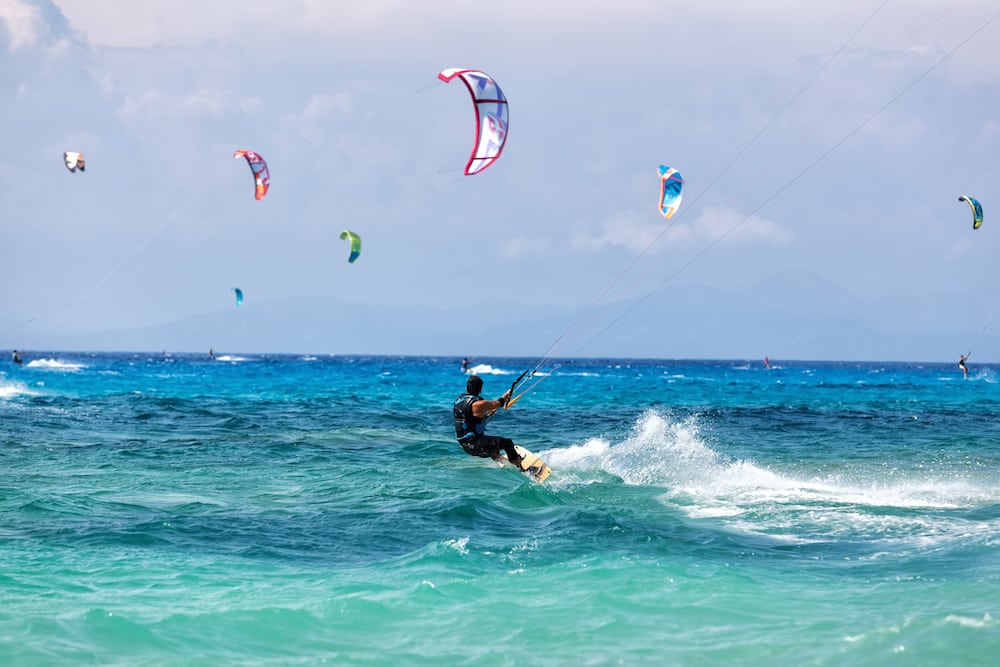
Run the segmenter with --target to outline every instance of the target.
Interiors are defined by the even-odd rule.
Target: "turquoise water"
[[[996,369],[973,364],[967,381],[953,364],[779,362],[769,372],[757,361],[566,360],[490,427],[545,457],[554,472],[544,485],[461,452],[452,435],[450,404],[465,386],[458,359],[240,355],[210,361],[203,356],[50,352],[28,356],[22,368],[5,362],[0,390],[0,665],[362,664],[369,665],[993,665],[1000,652],[1000,391]],[[493,358],[480,368],[488,397],[500,395],[531,360]]]

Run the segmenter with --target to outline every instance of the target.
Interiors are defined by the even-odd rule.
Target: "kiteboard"
[[[551,474],[551,470],[547,464],[538,456],[519,445],[515,445],[515,449],[522,458],[520,464],[519,468],[521,472],[536,482],[541,483]],[[510,463],[505,454],[501,454],[499,459],[497,459],[501,466]]]

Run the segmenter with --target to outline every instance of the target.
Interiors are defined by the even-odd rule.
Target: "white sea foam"
[[[564,469],[576,469],[591,468],[599,464],[599,460],[610,448],[610,443],[604,440],[595,438],[587,441],[583,444],[545,452],[545,460],[549,463],[550,467],[554,465]]]
[[[794,542],[823,541],[839,537],[898,540],[923,548],[951,540],[983,539],[1000,528],[1000,520],[967,522],[937,515],[915,514],[912,509],[944,510],[983,507],[1000,502],[1000,490],[990,483],[936,478],[928,471],[915,472],[909,479],[884,480],[874,475],[866,480],[860,472],[855,479],[820,475],[807,479],[768,468],[748,460],[735,460],[718,454],[701,436],[696,417],[675,421],[653,411],[644,414],[625,438],[615,443],[595,438],[570,447],[539,452],[558,474],[553,481],[558,485],[560,476],[573,483],[594,481],[592,472],[611,473],[627,484],[664,488],[663,502],[695,519],[717,519],[739,532],[765,534],[771,539]]]
[[[50,358],[48,359],[36,359],[32,360],[26,364],[27,368],[35,369],[54,370],[59,370],[75,372],[87,367],[83,364],[74,362],[69,362]]]
[[[468,369],[467,373],[478,375],[510,375],[514,373],[514,371],[495,368],[488,364],[477,364]]]
[[[468,555],[468,550],[469,536],[464,536],[466,537],[445,540],[443,544],[463,555]]]
[[[962,616],[953,614],[949,615],[944,619],[946,623],[952,623],[971,628],[986,628],[995,627],[997,623],[988,612],[981,618],[971,618],[967,616]]]
[[[18,396],[31,395],[38,395],[38,393],[30,389],[25,385],[18,381],[11,381],[0,377],[0,399],[10,399]]]
[[[996,374],[993,369],[979,367],[971,378],[989,383],[996,383],[997,379]]]

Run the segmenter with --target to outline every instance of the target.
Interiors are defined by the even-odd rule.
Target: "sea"
[[[517,387],[529,391],[490,421],[489,432],[507,436],[544,458],[554,472],[540,485],[507,466],[465,455],[455,441],[450,408],[467,383],[458,357],[120,353],[26,352],[22,366],[3,360],[0,373],[0,665],[850,665],[996,665],[1000,654],[1000,366],[971,363],[968,379],[954,364],[735,360],[552,359]],[[499,397],[536,359],[473,359],[487,397]]]

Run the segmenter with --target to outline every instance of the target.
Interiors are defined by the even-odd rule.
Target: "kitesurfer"
[[[22,365],[23,361],[21,354],[18,350],[13,350],[12,355],[12,360],[16,365]]]
[[[208,353],[208,357],[211,359],[215,359],[216,358],[215,355],[213,347],[212,349],[211,347]]]
[[[965,355],[961,355],[958,364],[960,368],[963,372],[963,377],[967,379],[968,373],[968,369],[966,363],[966,361],[970,355],[971,351]]]
[[[515,449],[515,444],[511,439],[485,434],[485,420],[497,410],[504,407],[510,400],[512,392],[509,388],[498,400],[483,399],[481,395],[484,380],[476,375],[471,375],[467,381],[466,392],[455,400],[453,412],[457,439],[464,451],[473,456],[499,460],[501,450],[505,451],[509,461],[519,467],[521,458]]]
[[[468,358],[463,358],[461,365],[461,370],[462,368],[463,373],[467,373],[469,369],[469,362]]]

